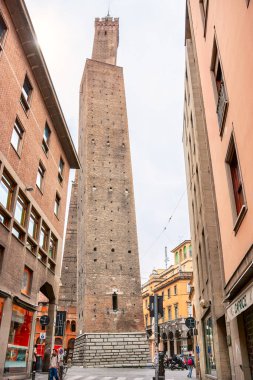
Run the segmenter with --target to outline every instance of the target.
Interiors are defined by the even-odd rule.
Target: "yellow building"
[[[192,338],[189,335],[189,331],[185,324],[185,319],[192,315],[192,305],[189,299],[190,287],[193,272],[192,267],[192,261],[191,240],[185,240],[171,251],[174,257],[174,264],[167,269],[154,269],[150,276],[148,281],[142,286],[142,291],[144,318],[147,334],[149,338],[150,349],[152,360],[154,357],[155,350],[154,333],[154,320],[149,314],[149,297],[155,294],[163,296],[163,317],[159,317],[160,339],[159,350],[167,353],[169,357],[175,354],[187,354],[193,350]]]

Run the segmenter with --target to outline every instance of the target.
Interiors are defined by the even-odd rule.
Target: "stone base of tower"
[[[92,334],[83,334],[76,338],[73,359],[73,365],[81,365],[85,368],[92,367],[92,368],[101,367],[146,367],[150,361],[150,356],[148,343],[146,333],[94,333]]]

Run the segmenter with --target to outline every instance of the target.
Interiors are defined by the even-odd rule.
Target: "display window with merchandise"
[[[29,345],[31,334],[33,316],[33,312],[32,312],[14,304],[12,308],[11,327],[10,325],[9,337],[4,368],[4,373],[21,373],[26,372],[27,368],[29,349]]]

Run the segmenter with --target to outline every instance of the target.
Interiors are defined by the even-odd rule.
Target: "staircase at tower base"
[[[135,367],[147,367],[150,362],[150,356],[148,342],[145,332],[135,333],[130,332],[128,333],[97,333],[83,334],[77,337],[75,341],[75,346],[73,360],[73,365],[82,366],[85,368],[112,367],[110,368]]]

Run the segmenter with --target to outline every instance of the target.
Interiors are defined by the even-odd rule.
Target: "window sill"
[[[41,190],[37,184],[36,185],[37,190],[38,189],[41,194],[42,195],[43,195],[43,191]]]
[[[37,256],[36,252],[34,252],[26,246],[26,248],[29,252],[31,254],[36,258]]]
[[[21,159],[21,156],[12,144],[11,142],[10,144],[11,146],[14,151],[19,159]]]
[[[1,222],[0,221],[0,225],[4,227],[8,232],[11,232],[11,229],[3,223]]]
[[[14,235],[13,233],[12,235],[18,242],[24,246],[25,246],[25,243]]]
[[[246,214],[248,209],[247,209],[246,205],[243,205],[239,214],[240,215],[238,215],[233,228],[235,235],[236,235],[244,218]]]

